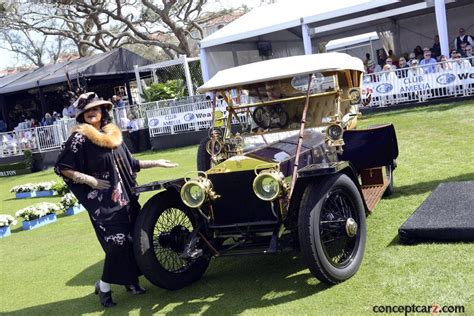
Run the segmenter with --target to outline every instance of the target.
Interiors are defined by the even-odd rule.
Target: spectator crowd
[[[419,45],[414,48],[412,52],[407,52],[398,57],[390,49],[387,54],[384,49],[377,50],[377,61],[372,59],[368,52],[364,61],[365,73],[372,74],[383,71],[385,72],[399,69],[396,73],[386,74],[385,77],[404,78],[410,76],[416,76],[422,74],[469,68],[474,66],[473,46],[474,44],[473,36],[467,35],[464,28],[459,28],[459,34],[454,40],[449,56],[442,56],[438,34],[434,36],[434,42],[431,48],[427,47],[423,48]]]

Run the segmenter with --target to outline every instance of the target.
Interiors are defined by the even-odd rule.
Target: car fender
[[[358,178],[357,172],[350,162],[346,161],[337,161],[339,162],[314,164],[306,166],[298,171],[298,176],[293,194],[290,202],[288,214],[289,224],[291,227],[297,220],[301,198],[308,184],[317,181],[323,181],[327,176],[338,173],[346,174],[355,184],[362,198],[366,215],[368,215],[369,211],[363,196],[362,190]]]

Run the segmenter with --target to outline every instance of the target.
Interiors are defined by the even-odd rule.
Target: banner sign
[[[365,75],[362,90],[363,97],[370,94],[374,97],[402,94],[413,93],[435,89],[474,84],[474,68],[468,68],[455,71],[446,71],[434,73],[422,74],[421,73],[414,75],[409,68],[406,73],[402,73],[405,69],[396,71],[389,73],[380,73],[376,75],[370,74]],[[401,78],[397,77],[397,73],[399,75],[407,75]],[[374,81],[375,77],[379,79],[378,81]]]
[[[211,107],[205,107],[207,108],[197,109],[173,113],[161,114],[154,110],[147,111],[148,123],[149,128],[160,128],[168,126],[174,126],[184,124],[193,124],[203,122],[211,122],[212,118]],[[216,117],[227,117],[227,112],[225,103],[222,103],[222,105],[216,106]],[[238,113],[239,117],[245,115]]]
[[[172,113],[160,115],[157,115],[156,111],[149,111],[148,119],[148,124],[150,128],[158,128],[162,127],[169,126],[199,122],[206,122],[212,120],[211,108],[206,108],[204,109],[197,109],[193,111],[185,111],[176,113]],[[225,107],[216,107],[216,111],[222,111],[225,115],[226,111]]]

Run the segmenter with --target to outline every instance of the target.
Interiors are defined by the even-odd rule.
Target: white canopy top
[[[317,72],[335,71],[348,69],[364,72],[364,67],[361,60],[343,53],[327,53],[323,54],[303,55],[273,59],[244,65],[219,71],[218,73],[198,89],[198,93],[204,93],[210,91],[240,86],[255,83],[280,79]]]
[[[329,41],[326,45],[326,50],[332,50],[351,46],[371,41],[374,41],[379,39],[379,37],[376,32],[369,32],[371,33],[367,33],[349,37],[333,40]]]
[[[203,39],[200,43],[201,48],[205,48],[223,44],[266,34],[298,26],[304,23],[307,24],[319,22],[347,14],[352,14],[392,4],[399,2],[399,0],[340,0],[336,1],[318,0],[286,0],[270,5],[256,8],[214,33]]]

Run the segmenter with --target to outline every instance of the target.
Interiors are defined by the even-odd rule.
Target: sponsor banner
[[[400,74],[400,70],[389,74],[382,73],[378,74],[379,81],[372,82],[374,76],[365,74],[362,92],[363,96],[371,94],[374,97],[399,94],[414,93],[421,91],[426,91],[431,89],[435,89],[465,85],[474,84],[474,68],[455,71],[448,71],[435,73],[414,75],[408,75],[404,78],[398,78],[395,74]]]
[[[211,108],[207,108],[203,109],[199,109],[192,111],[185,111],[177,113],[162,115],[148,115],[148,124],[150,128],[159,128],[167,126],[173,126],[177,125],[194,123],[199,122],[210,122],[212,119]],[[219,117],[224,117],[228,114],[225,106],[216,107],[216,112],[220,112],[223,114],[215,114]]]

